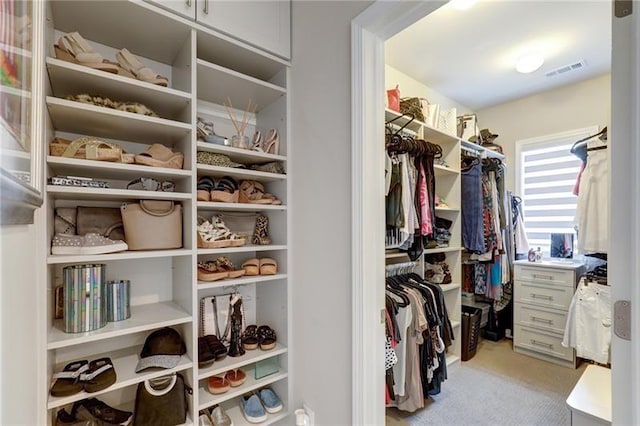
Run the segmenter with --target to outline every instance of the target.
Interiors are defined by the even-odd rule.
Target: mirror
[[[574,233],[552,233],[550,236],[550,258],[560,258],[569,259],[573,258],[574,244]]]

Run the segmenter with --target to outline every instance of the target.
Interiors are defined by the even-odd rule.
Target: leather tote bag
[[[173,249],[182,247],[182,206],[171,201],[149,200],[141,200],[137,203],[124,203],[120,208],[124,225],[125,239],[129,250],[144,250]]]
[[[187,393],[191,393],[191,389],[185,383],[183,376],[179,373],[175,373],[170,375],[148,380],[138,384],[136,393],[133,426],[173,426],[183,424],[186,420],[188,407],[187,402]]]
[[[94,207],[77,207],[77,231],[78,235],[85,235],[88,233],[95,233],[114,240],[124,240],[125,238],[122,218],[120,209],[116,208]]]

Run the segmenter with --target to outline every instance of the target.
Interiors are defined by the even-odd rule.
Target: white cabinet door
[[[163,8],[179,14],[192,19],[196,18],[196,0],[146,0],[149,2],[157,5]]]
[[[290,58],[290,0],[263,0],[259,1],[221,0],[198,0],[197,20],[202,23],[239,39],[285,58]]]

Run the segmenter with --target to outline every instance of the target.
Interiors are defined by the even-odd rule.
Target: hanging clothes
[[[480,253],[486,252],[482,219],[483,204],[482,195],[482,185],[481,181],[482,169],[481,164],[477,158],[471,159],[463,159],[461,166],[461,187],[462,195],[461,199],[462,213],[462,241],[465,248],[473,252]]]
[[[581,280],[570,304],[562,346],[575,348],[577,356],[605,364],[609,363],[609,357],[611,338],[612,319],[611,312],[611,291],[609,286],[590,281],[583,277]]]
[[[584,254],[591,253],[607,253],[609,241],[608,227],[609,215],[609,167],[608,150],[605,142],[599,139],[594,139],[587,143],[588,156],[586,165],[580,181],[580,190],[577,203],[575,221],[578,231],[578,240],[577,247],[579,252]]]

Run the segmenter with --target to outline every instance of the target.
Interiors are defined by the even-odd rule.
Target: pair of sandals
[[[239,199],[239,186],[237,181],[233,178],[229,176],[225,176],[221,178],[216,182],[212,177],[206,176],[199,179],[197,185],[197,201],[225,202],[226,203],[238,203]]]
[[[227,227],[222,219],[218,216],[212,216],[212,223],[202,217],[198,217],[197,240],[197,244],[198,248],[218,248],[237,247],[245,245],[246,239],[233,232]]]
[[[265,192],[264,185],[260,182],[252,180],[246,180],[241,182],[240,186],[239,201],[241,203],[272,205],[281,205],[283,202],[272,194]]]
[[[93,393],[101,391],[107,388],[115,383],[117,378],[113,364],[110,358],[106,357],[94,360],[90,362],[86,360],[75,361],[66,365],[61,372],[55,373],[53,377],[55,380],[50,390],[50,394],[54,397],[65,397],[84,391],[88,393]]]
[[[242,269],[237,270],[229,258],[225,256],[222,256],[213,261],[198,261],[198,280],[201,281],[210,282],[228,278],[234,279],[245,275],[246,271]]]
[[[176,169],[182,169],[184,161],[184,154],[180,152],[175,152],[163,145],[157,143],[150,146],[143,152],[134,157],[135,163],[138,164],[154,167],[158,167]]]
[[[101,140],[97,138],[89,136],[83,136],[72,141],[63,138],[57,137],[52,140],[49,145],[50,155],[68,158],[73,158],[131,164],[135,162],[134,154],[125,153],[119,145]]]
[[[226,347],[219,339],[216,335],[207,335],[198,338],[198,366],[201,368],[206,368],[213,364],[216,361],[222,360],[227,357],[228,351]]]
[[[268,258],[264,258],[260,259],[256,258],[252,258],[247,260],[242,264],[242,268],[245,272],[245,276],[270,275],[277,275],[277,263],[274,259]]]
[[[119,74],[142,81],[166,87],[168,84],[168,79],[158,74],[151,69],[140,62],[139,59],[125,48],[121,49],[116,55],[117,62],[108,61],[95,51],[89,43],[77,32],[72,32],[60,37],[57,44],[54,47],[56,58],[69,62],[112,73]]]
[[[255,131],[252,140],[250,149],[254,151],[277,155],[279,150],[279,134],[276,128],[272,128],[267,131],[266,135],[263,140],[262,133],[258,130]]]
[[[227,392],[232,387],[236,387],[240,386],[245,382],[247,377],[245,372],[238,368],[236,368],[220,374],[212,376],[208,378],[208,388],[210,393],[215,394],[221,394]]]
[[[270,350],[276,347],[277,337],[276,333],[273,329],[266,325],[259,326],[255,325],[248,325],[241,336],[241,340],[244,350],[256,350],[258,347],[262,350]]]

